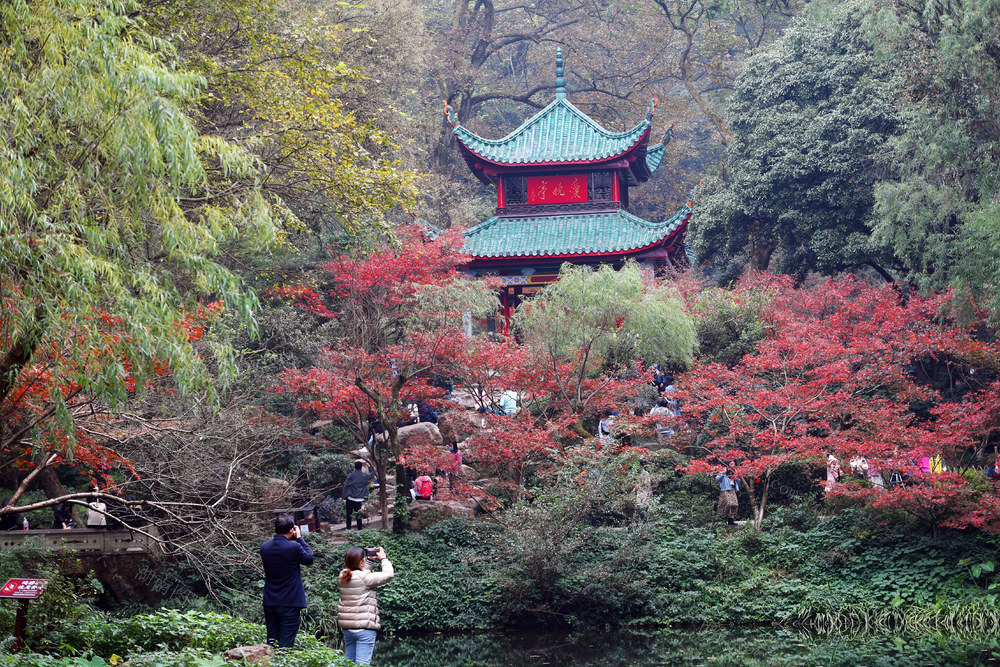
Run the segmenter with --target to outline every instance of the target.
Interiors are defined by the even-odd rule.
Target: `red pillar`
[[[501,296],[501,314],[502,320],[500,323],[499,332],[506,337],[510,334],[510,327],[513,314],[513,304],[514,298],[509,289],[504,286]]]

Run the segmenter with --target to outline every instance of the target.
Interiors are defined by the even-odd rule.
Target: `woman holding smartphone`
[[[374,650],[376,633],[381,627],[375,588],[391,581],[394,575],[393,567],[381,546],[370,556],[361,547],[350,547],[345,555],[345,567],[339,575],[340,600],[338,604],[338,626],[343,630],[345,641],[345,654],[348,659],[359,664],[370,665]],[[373,572],[369,560],[380,561],[381,571]]]

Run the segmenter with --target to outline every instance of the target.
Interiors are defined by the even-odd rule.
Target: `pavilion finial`
[[[672,139],[674,125],[673,123],[665,130],[663,142],[664,146],[668,145]]]
[[[656,98],[655,94],[650,103],[646,117],[646,121],[651,121],[655,113],[656,108],[658,101],[657,96]]]
[[[695,185],[690,194],[689,200],[687,204],[687,208],[693,208],[695,202],[698,197],[702,185],[702,181],[700,180],[697,185]]]
[[[567,94],[565,78],[564,77],[563,60],[561,47],[557,47],[556,56],[556,70],[555,95],[557,99],[565,99]]]
[[[459,119],[450,105],[445,99],[444,102],[444,113],[447,120],[453,127],[457,127],[460,123]]]

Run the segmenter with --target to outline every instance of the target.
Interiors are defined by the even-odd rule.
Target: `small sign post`
[[[34,579],[12,578],[0,589],[0,598],[16,599],[20,600],[15,620],[14,635],[14,640],[10,653],[18,653],[23,647],[23,637],[26,621],[29,601],[40,596],[48,583],[48,579]]]

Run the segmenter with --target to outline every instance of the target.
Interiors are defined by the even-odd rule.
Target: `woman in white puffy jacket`
[[[381,628],[375,588],[392,580],[395,572],[383,549],[379,547],[373,559],[381,562],[381,572],[372,571],[364,549],[357,547],[350,547],[345,555],[345,567],[339,575],[340,599],[338,605],[338,626],[343,630],[345,639],[345,654],[348,659],[359,664],[369,665],[374,651],[377,630]]]

